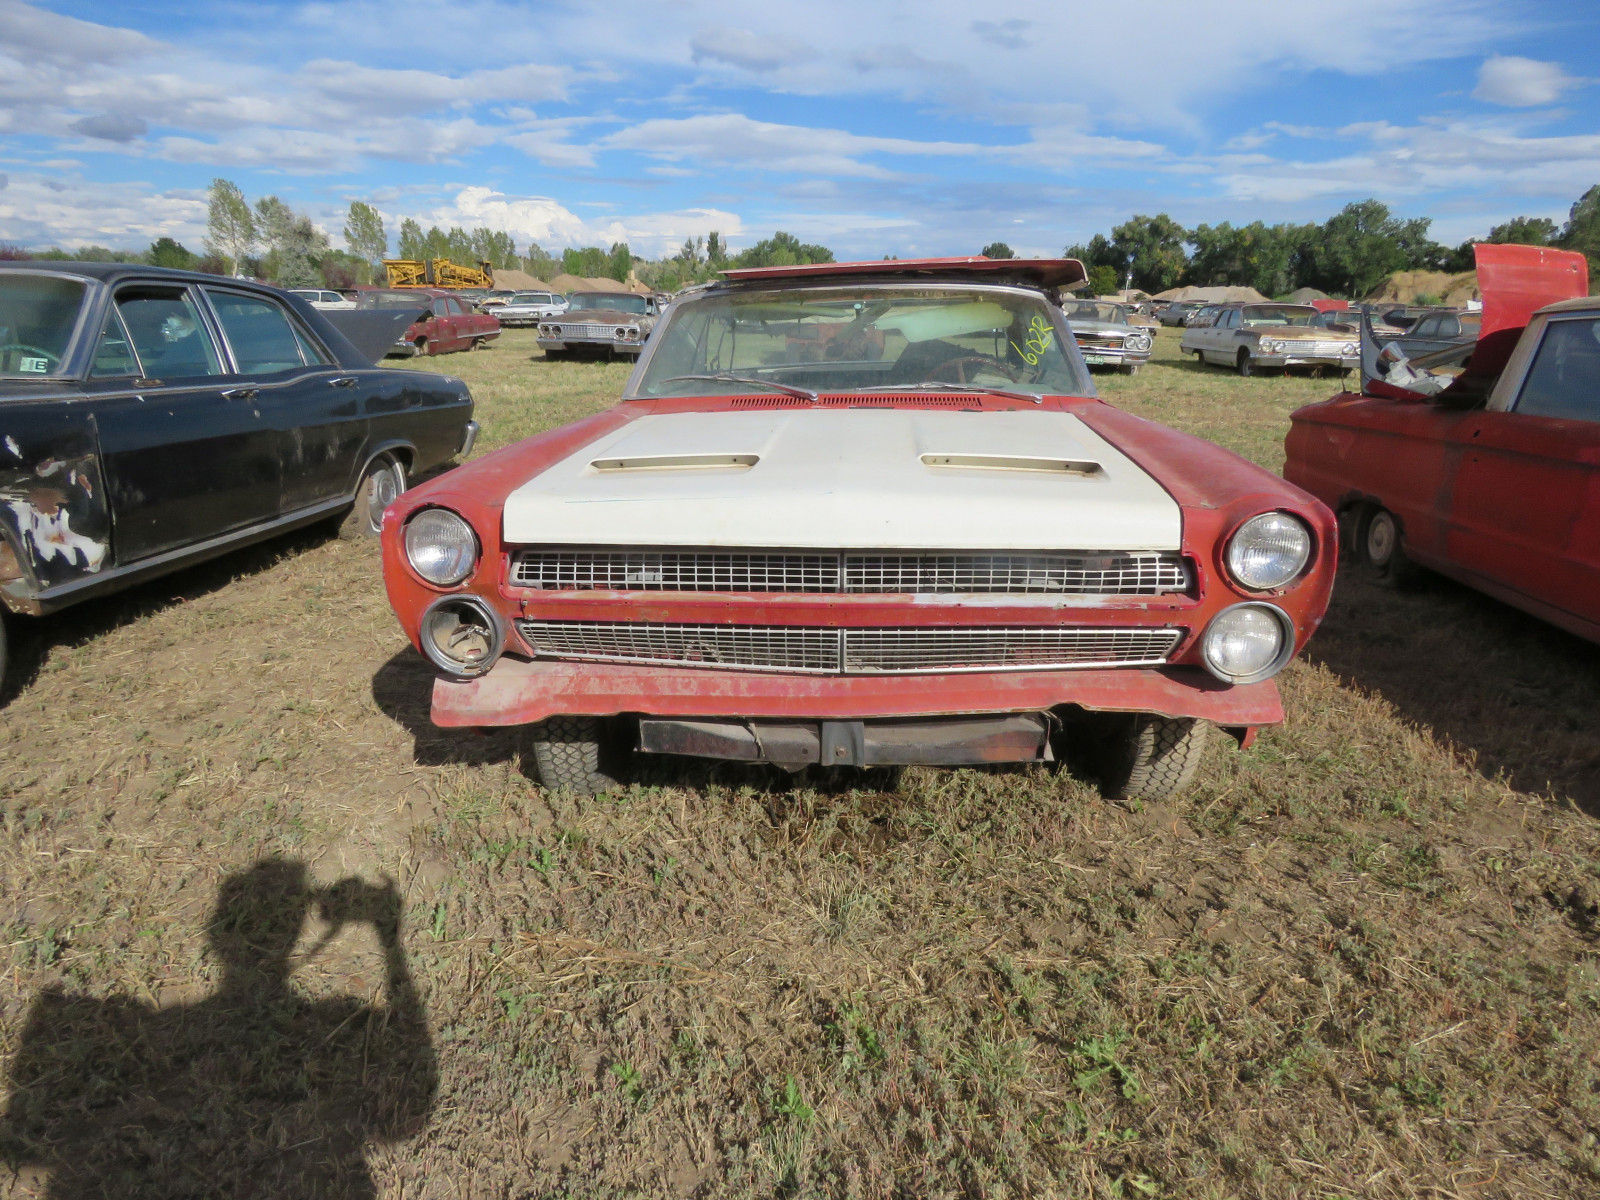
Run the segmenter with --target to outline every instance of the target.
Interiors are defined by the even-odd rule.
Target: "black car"
[[[468,452],[478,429],[465,383],[429,372],[378,368],[308,303],[275,288],[205,274],[117,264],[0,262],[0,684],[7,660],[4,614],[41,615],[314,521],[343,519],[345,533],[376,534],[383,509],[405,487],[408,476],[431,471]]]

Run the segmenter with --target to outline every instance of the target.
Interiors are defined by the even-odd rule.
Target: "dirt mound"
[[[1392,301],[1410,304],[1424,302],[1462,308],[1469,300],[1482,300],[1475,270],[1456,274],[1421,270],[1397,272],[1391,275],[1367,297],[1367,301]]]

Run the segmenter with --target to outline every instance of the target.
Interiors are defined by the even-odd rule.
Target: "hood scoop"
[[[758,454],[665,454],[599,458],[591,461],[590,465],[594,470],[605,473],[674,470],[749,470],[761,460]]]
[[[995,454],[959,454],[925,453],[920,456],[922,464],[931,468],[1015,472],[1057,473],[1084,476],[1096,475],[1102,469],[1099,463],[1089,460]]]

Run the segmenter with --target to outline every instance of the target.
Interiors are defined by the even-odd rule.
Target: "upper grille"
[[[554,591],[595,590],[644,591],[889,594],[960,594],[1137,596],[1177,594],[1189,590],[1189,571],[1180,554],[1165,552],[819,552],[772,550],[654,550],[579,547],[520,550],[513,555],[509,579],[513,585]]]
[[[1183,630],[1170,627],[932,627],[844,629],[786,626],[736,626],[639,622],[521,621],[519,631],[538,655],[560,659],[825,674],[918,673],[1162,665],[1181,639]]]
[[[815,400],[798,396],[772,395],[732,397],[730,408],[741,409],[807,408],[816,407],[906,408],[910,409],[941,408],[971,410],[983,407],[983,398],[976,395],[961,395],[909,393],[847,393],[834,395],[818,395]]]
[[[1352,344],[1349,338],[1339,340],[1284,340],[1282,349],[1279,353],[1290,356],[1304,356],[1308,355],[1342,357],[1345,346]]]
[[[552,325],[552,335],[565,338],[584,337],[601,337],[610,338],[614,337],[616,326],[608,324],[569,324],[563,323],[558,325]]]

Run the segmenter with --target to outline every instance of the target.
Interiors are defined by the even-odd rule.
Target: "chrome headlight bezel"
[[[1205,669],[1215,677],[1229,684],[1242,685],[1265,681],[1278,674],[1293,656],[1295,649],[1295,629],[1292,621],[1282,609],[1274,605],[1258,601],[1247,601],[1227,607],[1217,614],[1207,626],[1200,639],[1199,646],[1200,659]],[[1245,673],[1231,672],[1216,661],[1216,647],[1219,639],[1230,634],[1229,624],[1240,619],[1233,614],[1266,614],[1276,625],[1278,644],[1272,658],[1253,671]]]
[[[407,522],[402,537],[407,563],[417,576],[432,586],[452,587],[469,578],[476,570],[481,557],[481,544],[470,523],[452,510],[440,507],[419,509]],[[434,537],[455,539],[452,545],[424,546],[421,539],[431,532]]]
[[[1315,539],[1309,525],[1296,515],[1280,510],[1272,510],[1254,515],[1241,523],[1228,539],[1223,555],[1223,561],[1229,578],[1244,591],[1265,593],[1278,591],[1292,584],[1303,576],[1313,560],[1316,548]],[[1300,535],[1303,547],[1285,561],[1292,564],[1266,574],[1241,562],[1243,555],[1257,549],[1260,543],[1251,543],[1251,534],[1259,535],[1267,525],[1285,523]]]
[[[506,627],[499,615],[478,597],[470,594],[456,594],[437,598],[424,612],[418,626],[418,640],[423,653],[435,667],[453,677],[464,679],[475,678],[488,672],[503,654],[506,642]],[[452,656],[443,648],[441,634],[447,632],[453,622],[457,630],[471,622],[481,626],[484,634],[483,652],[479,657],[461,658]]]

